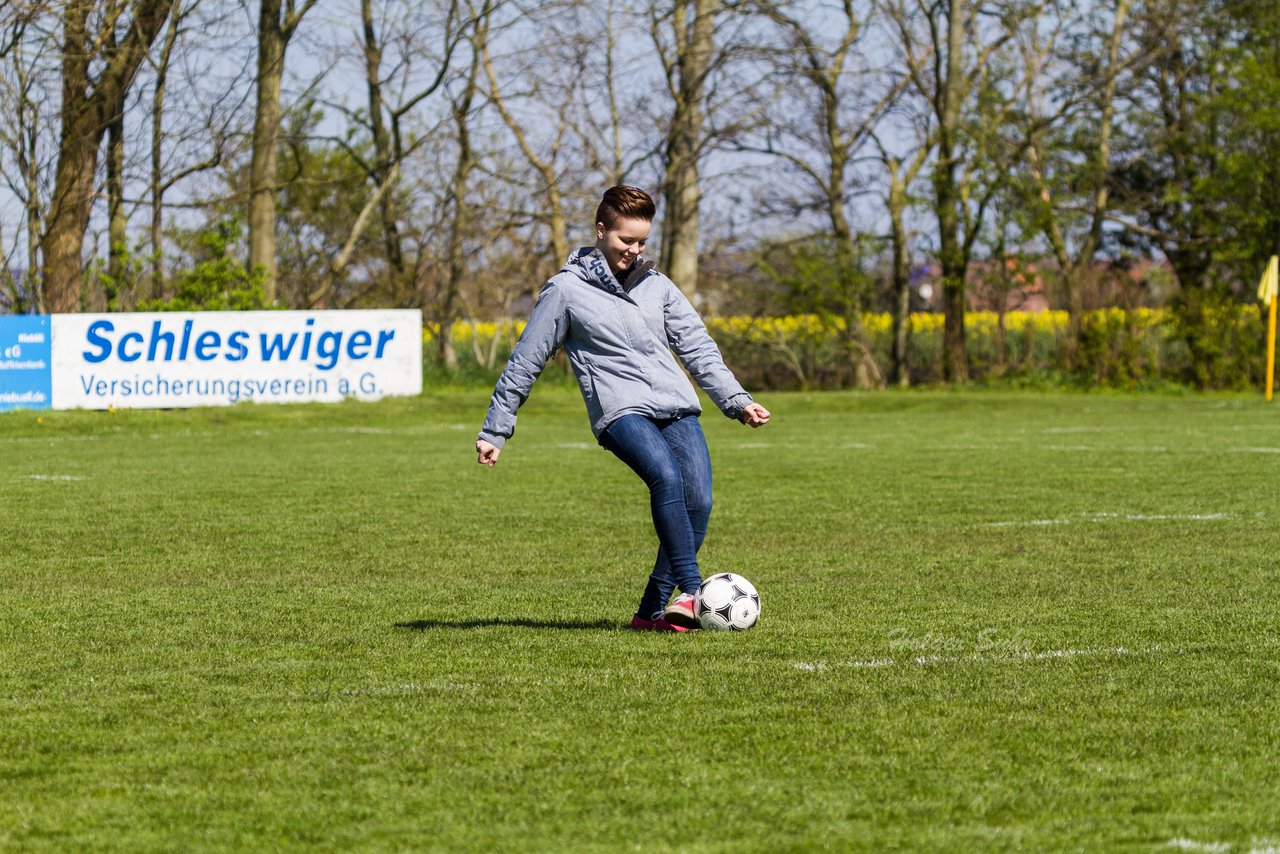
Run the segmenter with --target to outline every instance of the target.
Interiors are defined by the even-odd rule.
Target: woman
[[[606,191],[596,213],[596,245],[575,251],[561,271],[544,285],[528,323],[495,388],[485,421],[476,442],[479,463],[492,467],[515,429],[516,415],[549,356],[562,345],[578,380],[596,439],[644,479],[650,491],[652,516],[661,547],[631,628],[639,630],[684,632],[699,625],[692,604],[702,581],[696,556],[705,535],[712,502],[710,460],[698,417],[702,412],[696,393],[672,357],[672,350],[723,413],[755,428],[767,423],[771,415],[738,384],[694,309],[674,283],[642,256],[656,210],[652,199],[639,188],[618,185]],[[682,594],[667,604],[677,586]]]

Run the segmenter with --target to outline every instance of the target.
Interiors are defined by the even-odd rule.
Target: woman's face
[[[645,219],[623,217],[618,219],[613,228],[607,228],[600,222],[596,223],[597,239],[596,246],[605,257],[611,271],[616,274],[627,270],[637,257],[643,253],[650,231],[652,223]]]

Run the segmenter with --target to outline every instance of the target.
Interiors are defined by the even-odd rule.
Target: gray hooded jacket
[[[608,269],[604,256],[594,246],[576,250],[559,273],[544,284],[530,318],[494,390],[479,438],[500,448],[515,433],[516,415],[549,357],[562,345],[577,378],[596,440],[613,421],[632,412],[660,419],[702,413],[696,393],[672,356],[672,350],[719,409],[728,417],[740,418],[743,408],[752,400],[723,362],[720,352],[688,300],[670,279],[653,269],[653,263],[639,259],[625,278],[625,289]]]

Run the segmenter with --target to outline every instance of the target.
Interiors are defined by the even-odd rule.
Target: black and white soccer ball
[[[747,630],[756,624],[761,610],[760,598],[754,586],[742,576],[727,571],[710,576],[704,580],[695,600],[695,608],[701,626],[706,630],[739,631]]]

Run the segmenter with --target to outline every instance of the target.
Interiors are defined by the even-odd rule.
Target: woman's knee
[[[710,517],[713,503],[710,491],[696,490],[691,492],[686,490],[686,501],[691,519],[699,519],[704,520]]]
[[[684,492],[684,479],[680,468],[674,458],[668,459],[658,458],[650,461],[645,473],[645,479],[652,492],[675,490],[679,490],[680,494]]]

